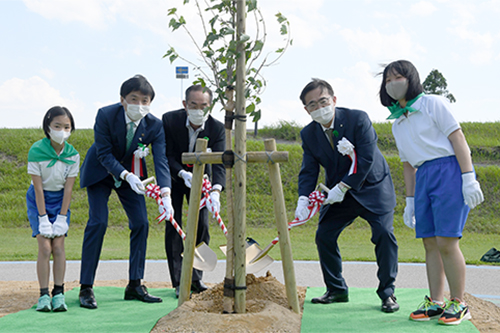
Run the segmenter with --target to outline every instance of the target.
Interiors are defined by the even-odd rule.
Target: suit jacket
[[[189,152],[189,132],[186,126],[187,114],[184,109],[174,111],[166,112],[162,118],[163,126],[167,145],[166,152],[170,165],[173,182],[179,185],[184,184],[184,180],[176,175],[183,169],[192,173],[192,167],[182,163],[182,153]],[[225,149],[225,134],[224,125],[210,115],[204,125],[204,129],[198,133],[198,138],[208,138],[207,148],[214,152],[223,152]],[[225,187],[225,167],[221,164],[213,164],[211,168],[207,165],[205,171],[211,178],[212,185],[219,184]]]
[[[334,147],[333,150],[320,124],[314,121],[307,125],[301,132],[303,152],[303,160],[301,170],[299,174],[299,196],[307,196],[315,190],[321,165],[325,170],[326,178],[325,185],[331,188],[341,181],[351,186],[349,193],[365,208],[376,214],[384,214],[393,210],[396,204],[396,199],[389,167],[377,145],[377,135],[367,114],[362,111],[336,107],[335,111],[334,128],[339,134],[333,136]],[[352,143],[357,156],[357,172],[348,176],[351,160],[347,155],[342,155],[337,148],[337,143],[344,137]]]
[[[164,134],[161,122],[158,118],[151,114],[146,115],[140,122],[137,128],[131,144],[128,150],[126,150],[126,132],[127,132],[124,107],[119,103],[117,103],[98,110],[94,127],[94,135],[95,141],[88,151],[81,168],[80,179],[80,184],[82,188],[95,184],[111,174],[117,179],[124,170],[130,171],[133,159],[133,153],[137,148],[139,143],[150,146],[153,156],[156,180],[160,187],[171,187],[171,180],[168,161],[165,154],[166,151]],[[147,178],[147,174],[145,160],[142,158],[143,169]]]

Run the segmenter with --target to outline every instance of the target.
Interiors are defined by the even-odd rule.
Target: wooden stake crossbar
[[[288,157],[289,155],[287,151],[267,151],[265,152],[247,152],[245,157],[235,156],[235,163],[238,159],[242,159],[248,163],[279,163],[288,162]],[[193,164],[197,163],[210,164],[223,164],[223,153],[219,152],[214,152],[210,153],[182,153],[182,164]]]

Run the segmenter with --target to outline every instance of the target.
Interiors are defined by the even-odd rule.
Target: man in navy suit
[[[382,312],[396,312],[399,308],[394,295],[394,284],[397,273],[397,243],[393,231],[393,213],[396,202],[394,189],[388,165],[377,146],[377,135],[367,114],[363,111],[336,107],[336,97],[330,84],[323,80],[313,79],[302,91],[300,98],[306,110],[314,120],[301,131],[303,154],[303,160],[299,178],[299,198],[295,215],[300,221],[308,217],[309,194],[314,191],[318,180],[320,165],[324,168],[326,176],[326,184],[330,190],[320,211],[319,223],[316,235],[316,242],[322,271],[327,290],[323,296],[311,299],[313,303],[348,302],[348,288],[342,274],[342,263],[337,241],[340,233],[358,217],[365,219],[371,225],[372,237],[379,269],[377,275],[379,282],[377,293],[382,301]],[[344,150],[344,146],[352,148]]]
[[[171,181],[168,161],[165,154],[165,140],[161,121],[148,111],[155,94],[151,85],[142,75],[136,75],[123,83],[120,92],[120,102],[100,109],[97,114],[94,127],[94,135],[95,141],[88,151],[81,169],[80,186],[87,189],[89,208],[89,218],[85,230],[82,251],[80,283],[81,287],[79,298],[82,307],[93,309],[98,308],[92,288],[108,222],[108,202],[111,191],[115,191],[127,215],[130,232],[129,281],[125,291],[125,300],[138,300],[149,303],[162,302],[161,298],[150,295],[145,286],[141,284],[144,272],[148,232],[149,226],[144,195],[144,186],[140,179],[148,177],[144,158],[133,157],[137,149],[143,150],[144,146],[150,146],[153,154],[156,178],[161,190],[162,202],[160,209],[162,213],[166,211],[167,215],[173,214],[170,196]]]
[[[196,140],[200,138],[208,139],[207,151],[220,152],[225,151],[225,136],[224,125],[204,111],[212,104],[212,92],[207,88],[197,85],[192,85],[186,91],[183,109],[167,112],[162,117],[167,147],[167,154],[172,175],[172,200],[175,213],[174,219],[182,226],[182,209],[184,197],[189,200],[192,176],[192,165],[182,164],[182,153],[194,151]],[[172,285],[176,290],[176,295],[178,298],[182,263],[183,241],[171,224],[167,222],[165,234],[165,246]],[[221,164],[206,165],[205,173],[210,177],[212,184],[211,200],[216,211],[220,211],[220,193],[225,185],[225,167]],[[197,243],[204,242],[208,245],[210,240],[207,208],[200,209],[197,233]],[[194,268],[192,278],[191,291],[200,293],[208,288],[202,281],[202,272]]]

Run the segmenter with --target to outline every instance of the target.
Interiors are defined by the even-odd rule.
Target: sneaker
[[[454,298],[449,301],[446,307],[444,312],[441,316],[438,321],[439,324],[448,325],[456,325],[460,324],[464,320],[470,320],[471,316],[467,305],[463,303],[458,299]]]
[[[416,321],[428,321],[432,319],[436,319],[440,317],[444,312],[444,307],[436,303],[429,297],[426,295],[424,301],[420,304],[418,309],[410,314],[410,319]]]
[[[67,306],[65,302],[65,297],[63,293],[53,296],[52,301],[52,307],[54,312],[60,312],[67,311]]]
[[[50,296],[46,294],[39,298],[36,309],[36,311],[45,312],[50,312],[52,308],[51,305]]]

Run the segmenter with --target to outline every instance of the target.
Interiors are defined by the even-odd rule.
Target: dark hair
[[[185,93],[185,100],[187,104],[189,97],[189,96],[191,92],[201,91],[203,93],[208,93],[209,95],[210,101],[210,105],[212,102],[213,94],[211,90],[210,89],[199,84],[195,85],[193,85],[188,88]]]
[[[399,60],[391,63],[385,67],[383,72],[377,75],[383,74],[382,81],[379,93],[380,97],[381,104],[385,106],[390,106],[397,101],[388,95],[385,87],[387,75],[391,72],[393,74],[398,73],[407,79],[408,85],[408,89],[405,98],[408,101],[414,98],[418,95],[423,92],[423,88],[420,80],[418,71],[412,63],[406,60]]]
[[[71,127],[71,131],[72,133],[75,129],[75,125],[73,117],[69,110],[65,107],[58,106],[54,106],[47,111],[43,119],[42,127],[47,138],[50,139],[50,124],[55,117],[63,115],[68,117],[70,119]]]
[[[300,95],[300,99],[305,106],[305,95],[309,92],[319,87],[321,89],[321,93],[326,89],[330,96],[334,97],[334,92],[332,86],[327,82],[323,80],[315,78],[313,78],[312,81],[307,84],[303,89]]]
[[[130,93],[134,91],[139,91],[143,94],[151,97],[151,101],[154,99],[155,93],[153,88],[144,76],[138,74],[131,78],[125,81],[122,85],[120,91],[120,96],[124,98]]]

